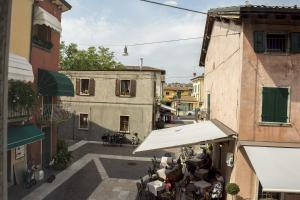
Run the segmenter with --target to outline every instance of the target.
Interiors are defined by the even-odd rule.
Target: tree
[[[93,46],[89,47],[87,50],[83,50],[79,49],[78,48],[77,44],[73,43],[66,45],[65,42],[61,42],[60,47],[60,61],[61,69],[64,70],[98,70],[119,69],[123,67],[123,65],[119,62],[115,61],[114,57],[114,53],[109,50],[109,48],[106,48],[101,46],[97,48]]]

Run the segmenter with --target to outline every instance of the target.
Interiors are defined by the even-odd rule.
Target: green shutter
[[[270,88],[267,87],[263,88],[263,93],[262,114],[262,121],[267,122],[279,122],[286,123],[287,121],[288,101],[288,97],[289,93],[287,88]]]
[[[290,51],[293,53],[300,53],[300,33],[298,32],[293,32],[295,33],[291,33],[290,36]]]
[[[274,111],[275,104],[274,101],[273,88],[263,88],[263,94],[262,111],[262,121],[267,122],[271,122],[273,121]]]
[[[289,93],[287,88],[278,88],[276,91],[276,104],[275,111],[276,115],[274,117],[274,122],[281,122],[286,123],[287,121],[287,115],[288,101],[288,97]]]
[[[264,32],[256,31],[254,33],[254,48],[255,52],[260,53],[265,52],[265,47]]]

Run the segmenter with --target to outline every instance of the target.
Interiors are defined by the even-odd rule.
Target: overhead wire
[[[196,13],[201,14],[207,15],[207,13],[205,12],[194,10],[185,8],[172,5],[161,3],[153,1],[147,0],[141,0],[139,1],[143,1],[145,2],[154,4],[163,6],[168,7],[174,8],[177,9],[187,11]]]

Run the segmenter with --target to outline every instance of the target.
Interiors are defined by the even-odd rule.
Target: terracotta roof
[[[161,74],[165,75],[165,70],[152,67],[147,67],[149,66],[142,67],[142,70],[141,70],[139,66],[124,66],[124,68],[118,69],[114,69],[98,70],[59,70],[61,71],[148,71],[157,72],[161,72]]]
[[[182,91],[192,90],[192,87],[188,87],[184,86],[185,87],[175,86],[164,86],[164,88],[162,89],[167,90]]]

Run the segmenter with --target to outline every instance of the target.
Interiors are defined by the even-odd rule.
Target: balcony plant
[[[26,83],[21,81],[17,81],[13,80],[14,81],[9,81],[8,101],[9,103],[9,111],[13,111],[16,118],[20,115],[24,115],[25,112],[27,116],[31,114],[30,113],[33,109],[35,105],[37,100],[37,96],[30,83]]]
[[[229,193],[232,197],[232,198],[240,192],[240,190],[239,186],[235,183],[228,183],[226,186],[226,191],[228,195]]]

